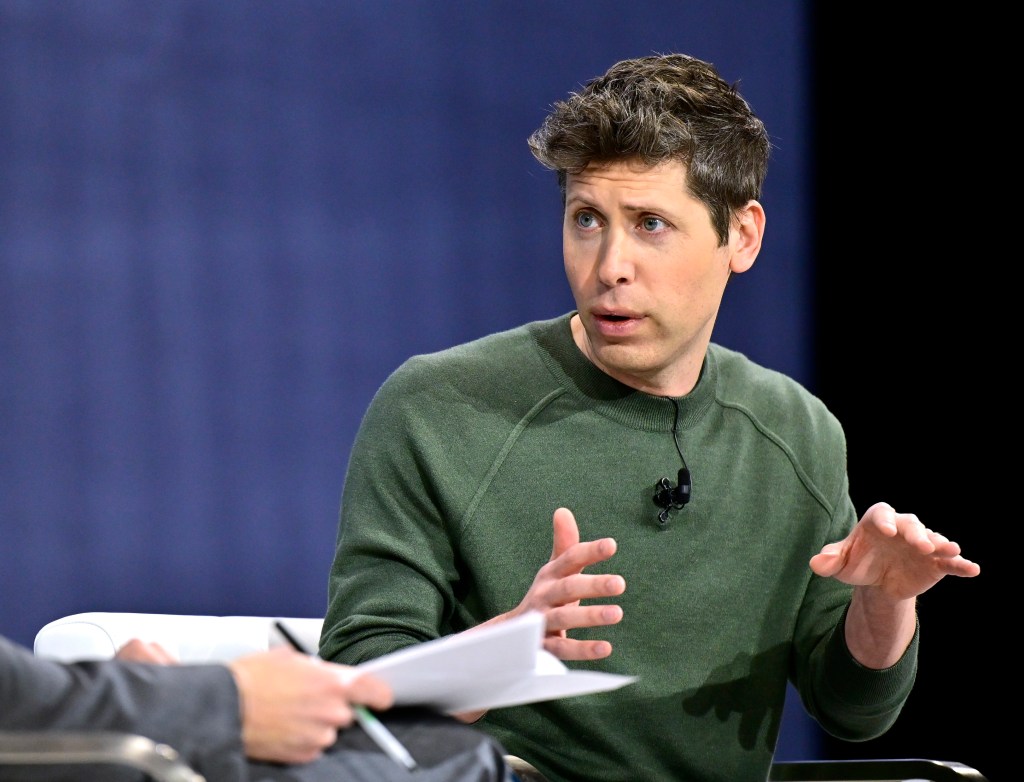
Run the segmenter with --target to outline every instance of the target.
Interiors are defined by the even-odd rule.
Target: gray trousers
[[[382,752],[364,731],[356,726],[341,732],[339,740],[321,759],[306,765],[285,767],[259,763],[250,763],[250,782],[512,782],[515,778],[503,761],[504,749],[497,741],[479,729],[424,709],[396,708],[377,715],[417,761],[418,767],[410,772]]]

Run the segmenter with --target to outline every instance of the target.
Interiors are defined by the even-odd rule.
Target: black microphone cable
[[[655,483],[655,493],[652,498],[655,505],[661,509],[657,516],[659,524],[663,529],[668,525],[670,511],[682,509],[690,499],[692,484],[690,473],[680,445],[678,428],[679,416],[679,404],[677,400],[672,400],[675,407],[675,414],[672,431],[674,444],[683,466],[678,471],[677,481],[674,486],[668,478],[664,477]]]

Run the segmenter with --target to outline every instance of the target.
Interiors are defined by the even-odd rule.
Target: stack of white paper
[[[491,709],[616,689],[636,681],[636,677],[599,672],[570,670],[560,661],[542,648],[544,620],[540,612],[531,612],[512,620],[415,645],[359,665],[357,670],[371,672],[392,686],[396,705],[427,705],[447,713]]]

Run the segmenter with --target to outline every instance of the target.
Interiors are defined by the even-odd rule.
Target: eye
[[[588,211],[581,211],[576,214],[575,222],[577,226],[583,229],[592,229],[598,226],[598,219],[596,215]]]
[[[652,216],[647,216],[642,219],[641,224],[643,229],[648,232],[656,232],[665,228],[666,224],[664,220],[658,217]]]

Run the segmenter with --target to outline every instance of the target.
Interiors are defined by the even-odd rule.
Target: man
[[[622,61],[556,106],[528,142],[538,161],[556,172],[563,196],[563,262],[576,305],[575,311],[405,362],[380,388],[362,421],[347,472],[320,654],[352,664],[419,641],[509,619],[533,608],[546,614],[545,649],[577,666],[639,676],[638,683],[613,692],[493,711],[478,723],[552,780],[765,780],[773,759],[788,679],[799,689],[805,709],[830,733],[854,741],[881,735],[894,723],[914,683],[918,646],[915,598],[947,575],[975,577],[981,568],[960,555],[960,546],[882,501],[858,516],[848,493],[844,430],[822,403],[794,381],[710,340],[728,279],[751,268],[761,248],[766,214],[759,200],[770,151],[769,134],[746,102],[707,62],[676,54]]]
[[[0,637],[0,730],[109,731],[139,734],[171,747],[209,782],[340,782],[380,782],[409,779],[409,772],[378,749],[360,728],[352,727],[356,703],[379,711],[391,708],[391,687],[370,675],[354,675],[351,669],[283,648],[243,656],[224,664],[184,665],[151,664],[174,662],[160,646],[133,640],[119,651],[117,660],[65,663],[34,657],[30,651]],[[439,782],[501,782],[508,779],[500,746],[483,733],[448,718],[418,710],[395,710],[387,716],[389,728],[408,745],[419,765],[415,778]],[[108,780],[140,777],[135,773],[119,776],[109,767],[76,766],[59,778]],[[14,769],[0,768],[0,779],[55,779],[54,769],[27,769],[19,776]]]

